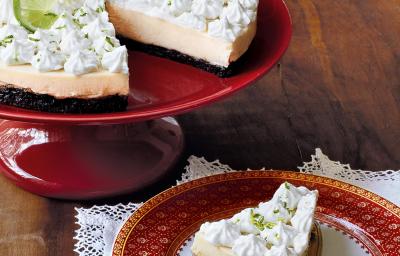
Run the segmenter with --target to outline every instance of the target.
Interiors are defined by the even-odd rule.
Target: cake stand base
[[[91,199],[112,196],[138,190],[162,178],[175,163],[182,152],[184,143],[182,130],[176,120],[170,117],[141,123],[127,124],[87,126],[73,126],[25,123],[14,121],[0,121],[0,171],[18,186],[33,193],[48,197],[66,199]]]

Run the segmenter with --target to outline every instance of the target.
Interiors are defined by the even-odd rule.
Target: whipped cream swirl
[[[3,24],[18,24],[18,23],[14,16],[13,11],[13,0],[1,0],[0,3],[0,25]]]
[[[284,224],[280,222],[277,222],[273,228],[266,228],[262,231],[261,232],[261,237],[265,239],[268,243],[274,245],[278,245],[293,246],[293,240],[296,236],[297,235],[297,231],[292,227],[288,225]]]
[[[289,222],[293,216],[292,215],[283,205],[272,200],[272,201],[267,202],[263,203],[260,203],[256,211],[258,213],[265,217],[265,220],[271,222],[275,222],[279,221],[285,223],[285,224]]]
[[[120,43],[118,39],[114,37],[110,37],[110,36],[105,35],[93,41],[93,47],[96,52],[99,56],[103,55],[107,52],[110,52],[115,48],[120,46]]]
[[[93,40],[104,35],[113,36],[114,38],[115,34],[115,30],[113,25],[109,22],[99,17],[97,17],[97,18],[82,28],[82,33],[87,34],[89,39]]]
[[[229,23],[227,17],[222,17],[221,19],[210,22],[208,28],[208,34],[211,36],[223,39],[229,42],[233,42],[237,37],[239,34],[241,30],[241,28],[237,25]]]
[[[64,36],[60,44],[60,48],[62,52],[66,55],[70,55],[74,52],[78,50],[83,50],[89,48],[91,44],[91,42],[86,38],[78,31],[72,29],[69,33]]]
[[[92,51],[85,50],[83,51],[80,50],[73,52],[67,61],[65,62],[64,67],[65,72],[73,74],[78,76],[81,75],[95,71],[98,69],[98,62],[96,54]]]
[[[315,207],[316,209],[316,199],[318,195],[316,191],[314,191],[307,194],[300,199],[297,207],[297,211],[296,212],[291,220],[291,222],[294,228],[299,232],[306,232],[311,229],[312,223],[312,217],[314,213]]]
[[[294,186],[289,183],[283,183],[276,192],[272,200],[278,201],[282,203],[285,207],[286,208],[292,210],[296,209],[298,203],[300,199],[304,196],[304,192],[298,189]]]
[[[78,29],[77,24],[72,20],[74,19],[72,15],[69,13],[64,13],[66,12],[62,13],[53,25],[52,24],[51,30],[56,31],[62,37],[69,32],[69,31]]]
[[[226,220],[222,220],[217,222],[211,223],[205,223],[200,227],[200,232],[203,233],[206,240],[213,244],[221,246],[227,246],[231,247],[234,245],[234,241],[238,239],[241,235],[239,227],[230,222]]]
[[[8,65],[18,65],[23,64],[30,63],[33,57],[34,53],[34,44],[26,40],[22,40],[14,39],[4,48],[1,48],[0,55],[2,62]]]
[[[182,13],[190,11],[192,1],[190,0],[165,0],[162,8],[166,10],[170,13],[176,16],[181,15]]]
[[[237,256],[251,256],[260,255],[264,256],[267,252],[268,251],[267,249],[265,240],[264,240],[259,237],[254,235],[254,234],[250,234],[248,235],[240,236],[234,243],[234,244],[232,248],[233,253]]]
[[[223,9],[224,4],[224,0],[193,0],[192,6],[192,10],[193,14],[204,17],[207,19],[214,19],[218,18],[221,14]]]
[[[251,16],[249,16],[249,14],[242,6],[239,1],[240,0],[231,0],[228,5],[227,8],[224,8],[224,14],[229,22],[232,24],[236,24],[240,26],[247,26],[252,20],[251,21]]]
[[[50,48],[43,48],[34,56],[31,62],[32,66],[36,68],[37,70],[41,72],[45,72],[63,69],[65,61],[65,56],[58,51]]]
[[[260,230],[252,223],[251,222],[251,215],[254,210],[253,208],[248,208],[235,215],[229,220],[239,226],[241,232],[252,234],[259,234],[260,232]]]
[[[0,28],[0,41],[2,41],[7,38],[11,38],[19,40],[26,40],[28,36],[28,34],[26,30],[21,27],[17,25],[12,24],[8,24]]]
[[[191,13],[187,12],[186,12],[176,18],[176,23],[182,26],[192,28],[201,31],[206,31],[207,27],[206,19],[205,18],[201,16],[197,16]]]
[[[259,2],[258,0],[239,0],[240,4],[246,9],[251,10],[256,10],[258,6]]]
[[[121,73],[128,74],[128,66],[127,64],[128,60],[128,56],[127,49],[125,46],[121,46],[117,48],[116,48],[110,52],[105,53],[102,60],[102,66],[111,72],[116,73]]]
[[[274,246],[269,250],[267,252],[264,256],[300,256],[294,252],[293,249],[288,248],[283,245],[281,246]]]

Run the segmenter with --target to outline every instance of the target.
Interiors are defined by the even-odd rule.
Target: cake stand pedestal
[[[129,124],[81,126],[75,125],[68,126],[64,125],[36,124],[14,121],[0,121],[0,144],[1,171],[17,185],[31,192],[48,197],[68,199],[90,199],[116,195],[140,189],[160,179],[175,164],[181,153],[184,145],[182,130],[174,118],[167,117],[155,120]]]

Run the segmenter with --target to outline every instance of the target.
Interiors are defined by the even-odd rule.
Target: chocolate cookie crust
[[[43,94],[36,94],[29,90],[14,87],[11,85],[0,85],[0,103],[3,104],[18,107],[46,112],[61,113],[98,113],[117,112],[126,110],[128,103],[127,96],[116,95],[93,99],[86,99],[74,98],[58,99],[52,96]]]
[[[228,77],[234,75],[237,67],[237,62],[233,63],[229,67],[224,67],[211,64],[205,60],[193,58],[194,57],[179,52],[175,50],[168,49],[163,47],[147,44],[145,44],[135,41],[121,37],[119,37],[121,44],[125,45],[131,50],[135,50],[140,51],[156,56],[165,58],[185,64],[187,64],[206,71],[215,74],[221,78]]]

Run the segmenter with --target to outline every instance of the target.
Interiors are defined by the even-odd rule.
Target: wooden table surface
[[[289,0],[288,4],[293,18],[294,32],[291,46],[281,61],[269,74],[256,84],[219,103],[178,117],[186,135],[186,151],[181,161],[168,178],[143,191],[123,197],[97,202],[76,203],[51,200],[32,195],[17,188],[4,178],[0,176],[0,256],[73,255],[74,215],[74,206],[89,206],[95,203],[111,203],[134,201],[141,201],[170,186],[179,177],[187,157],[192,154],[212,160],[217,158],[235,168],[255,168],[264,167],[282,169],[294,169],[304,161],[308,161],[315,148],[319,147],[333,159],[350,164],[354,168],[376,170],[400,169],[400,0],[327,1],[311,0]]]

